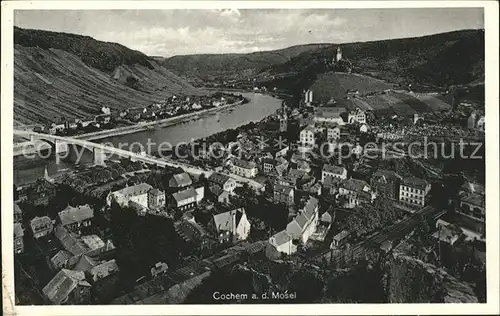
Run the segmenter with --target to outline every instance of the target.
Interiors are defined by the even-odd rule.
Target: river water
[[[158,144],[167,142],[173,146],[181,142],[189,142],[197,139],[201,139],[228,129],[233,129],[251,122],[257,122],[274,113],[281,105],[281,100],[270,96],[254,93],[242,93],[249,101],[248,103],[230,108],[198,119],[163,128],[138,132],[130,134],[116,136],[99,140],[102,143],[111,143],[116,147],[120,146],[124,149],[131,149],[137,152],[141,147],[139,144],[147,148],[148,141],[151,145],[150,148],[154,151]],[[28,159],[24,157],[14,157],[14,184],[21,185],[33,182],[38,178],[43,176],[46,167],[50,176],[63,173],[74,168],[73,164],[62,162],[56,163],[54,159]]]

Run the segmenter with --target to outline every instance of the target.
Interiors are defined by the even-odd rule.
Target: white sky
[[[280,10],[276,9],[172,10],[15,10],[14,24],[19,27],[39,29],[87,35],[99,40],[119,43],[147,54],[168,57],[173,55],[207,53],[240,53],[283,48],[294,45],[310,43],[339,43],[419,36],[463,29],[473,29],[484,28],[483,8],[399,8],[397,9],[324,9],[306,10],[292,9]]]

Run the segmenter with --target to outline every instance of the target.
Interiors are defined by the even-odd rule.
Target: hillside
[[[162,65],[180,75],[193,78],[209,79],[215,76],[226,76],[230,77],[244,71],[250,75],[255,73],[264,68],[279,64],[283,64],[302,53],[329,46],[331,44],[310,44],[306,45],[300,45],[278,50],[257,52],[245,54],[209,54],[187,55],[174,56],[170,58],[163,59]],[[161,60],[161,58],[153,57],[157,60]]]
[[[205,92],[195,88],[178,76],[169,71],[148,56],[115,43],[102,42],[86,36],[45,31],[21,29],[16,27],[14,33],[14,119],[16,123],[24,124],[53,122],[62,116],[68,118],[81,118],[96,114],[103,104],[115,110],[131,107],[146,106],[157,100],[162,100],[174,94],[183,95],[204,94]]]
[[[370,42],[333,45],[302,53],[284,64],[276,65],[264,69],[260,75],[262,77],[269,77],[275,75],[294,74],[295,80],[288,79],[286,84],[296,86],[295,90],[300,90],[314,82],[318,75],[328,70],[324,63],[331,60],[337,47],[341,47],[343,54],[343,58],[348,59],[353,64],[353,72],[364,74],[393,83],[412,83],[442,87],[479,82],[484,78],[484,30],[465,30],[414,38],[396,39]]]

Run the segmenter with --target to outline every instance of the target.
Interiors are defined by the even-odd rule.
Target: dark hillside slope
[[[395,83],[413,82],[441,86],[461,84],[465,84],[484,77],[484,30],[464,30],[415,38],[396,39],[370,42],[333,45],[302,53],[284,64],[269,67],[263,71],[271,74],[296,72],[301,73],[311,68],[320,69],[322,64],[333,57],[337,45],[342,48],[343,56],[352,62],[355,72],[367,74]]]
[[[273,65],[285,63],[294,57],[302,53],[320,48],[329,46],[331,44],[309,44],[305,45],[294,46],[278,50],[257,52],[245,54],[208,54],[186,55],[175,56],[165,59],[162,64],[167,68],[183,76],[192,77],[207,78],[212,76],[234,74],[243,70],[252,73]]]
[[[73,118],[82,118],[96,114],[103,105],[110,106],[113,110],[148,105],[157,100],[162,100],[174,94],[182,95],[205,94],[204,91],[194,88],[183,79],[172,73],[153,60],[141,53],[117,44],[101,42],[88,37],[70,34],[14,28],[14,119],[16,123],[28,124],[35,123],[47,123],[57,121],[60,117]]]

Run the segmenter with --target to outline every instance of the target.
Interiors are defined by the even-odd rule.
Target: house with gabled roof
[[[299,240],[305,244],[309,238],[316,230],[318,222],[319,212],[318,200],[310,196],[304,207],[300,210],[298,215],[288,224],[286,228],[286,232],[294,239]]]
[[[14,223],[14,253],[17,254],[22,253],[24,250],[24,240],[23,242],[24,234],[24,230],[21,224],[19,223]]]
[[[88,205],[82,205],[75,207],[68,205],[66,208],[58,213],[59,222],[60,222],[62,226],[69,230],[80,233],[81,229],[82,228],[91,226],[94,215],[94,210]]]
[[[250,232],[251,225],[248,219],[244,208],[236,209],[214,215],[209,224],[209,225],[216,234],[220,242],[226,242],[231,241],[235,242],[239,240],[245,240],[248,236]]]
[[[296,252],[297,251],[297,247],[293,242],[293,238],[288,234],[286,230],[283,230],[270,237],[269,242],[270,245],[274,247],[277,251],[290,255]]]
[[[184,172],[173,175],[172,177],[169,181],[169,188],[182,189],[190,186],[194,183],[188,173]]]
[[[85,274],[80,271],[74,271],[62,268],[42,290],[45,297],[49,302],[55,305],[79,305],[84,304],[86,305],[90,303],[90,293],[91,285],[85,279]]]
[[[208,177],[208,181],[213,184],[218,186],[223,190],[232,193],[236,187],[236,181],[227,175],[220,173],[214,172]]]

